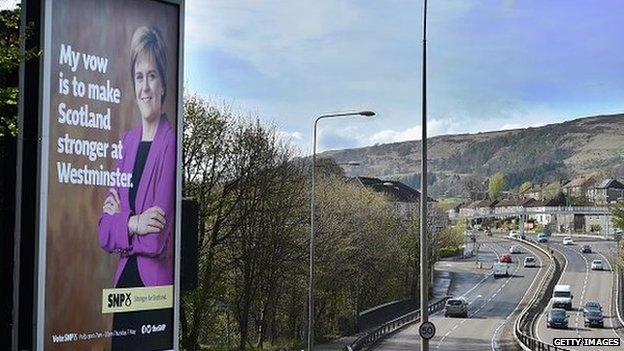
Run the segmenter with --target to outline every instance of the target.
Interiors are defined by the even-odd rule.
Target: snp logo
[[[132,293],[112,293],[108,295],[108,307],[111,308],[124,307],[129,307],[132,305],[131,294]]]
[[[148,334],[152,333],[161,332],[165,331],[166,327],[166,324],[155,325],[151,325],[149,324],[147,325],[143,325],[141,328],[142,335],[143,334]]]

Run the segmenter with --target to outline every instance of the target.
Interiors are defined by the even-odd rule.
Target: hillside
[[[480,133],[437,136],[429,139],[429,165],[431,192],[433,196],[461,196],[461,179],[474,172],[484,178],[497,172],[503,173],[510,187],[515,187],[524,181],[547,182],[589,174],[596,174],[601,177],[608,176],[624,178],[624,114],[581,118],[540,127]],[[330,157],[338,162],[359,161],[361,166],[345,169],[347,174],[399,180],[413,186],[419,186],[421,141],[408,141],[360,148],[322,152],[321,157]]]

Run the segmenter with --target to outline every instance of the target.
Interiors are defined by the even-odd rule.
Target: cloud
[[[282,130],[278,130],[277,132],[280,139],[292,147],[297,155],[302,155],[310,153],[309,148],[310,144],[308,139],[307,141],[302,133],[296,131],[294,132],[290,132]]]
[[[418,140],[422,138],[422,125],[416,125],[416,126],[399,131],[395,130],[387,129],[373,134],[368,138],[370,143],[374,144],[381,143],[389,143],[413,140]],[[427,128],[428,136],[432,136],[456,133],[461,131],[461,124],[457,121],[451,118],[442,118],[438,119],[427,120],[428,124]]]
[[[378,132],[369,137],[370,142],[374,144],[380,144],[398,142],[410,140],[416,140],[421,138],[422,134],[422,130],[421,126],[415,126],[401,131],[391,130],[389,129]]]
[[[19,4],[22,2],[19,0],[0,0],[0,11],[3,10],[12,10],[16,8],[17,4]]]
[[[203,47],[208,46],[228,54],[232,57],[246,61],[262,74],[278,77],[285,67],[311,60],[310,53],[318,52],[331,45],[330,36],[334,33],[349,28],[358,17],[356,8],[351,7],[347,1],[326,0],[310,2],[286,2],[270,1],[254,2],[252,7],[248,1],[200,1],[196,0],[187,2],[187,29],[186,34],[190,47]]]
[[[386,2],[343,0],[320,0],[315,2],[226,0],[187,0],[186,5],[186,79],[191,90],[222,96],[258,113],[260,118],[291,134],[290,141],[310,151],[309,133],[315,116],[323,112],[368,108],[379,114],[369,125],[346,129],[337,122],[332,122],[333,130],[319,135],[319,148],[344,148],[419,139],[422,131],[417,124],[420,107],[421,2]],[[551,2],[504,1],[493,4],[487,1],[444,1],[432,3],[429,8],[428,29],[429,115],[428,134],[471,133],[543,125],[577,117],[622,111],[624,91],[619,79],[624,72],[619,53],[624,47],[615,29],[624,13],[624,8],[615,0],[606,0],[598,7],[589,2],[574,2],[564,8]]]

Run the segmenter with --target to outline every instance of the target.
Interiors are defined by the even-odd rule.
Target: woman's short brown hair
[[[130,51],[131,63],[130,61],[133,86],[135,89],[135,65],[138,58],[140,56],[146,55],[154,60],[156,64],[163,88],[163,94],[161,98],[161,103],[164,103],[167,89],[167,78],[165,69],[167,62],[165,43],[159,30],[155,27],[152,26],[148,27],[142,26],[136,29],[132,37]]]

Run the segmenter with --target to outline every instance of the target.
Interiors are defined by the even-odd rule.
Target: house
[[[512,212],[521,212],[523,211],[521,203],[526,200],[508,199],[503,199],[494,205],[494,213],[498,214],[502,214]]]
[[[564,193],[569,197],[578,198],[586,198],[588,189],[590,189],[597,181],[592,177],[578,177],[565,184],[562,188]]]
[[[527,199],[532,198],[536,200],[540,200],[542,195],[542,185],[538,184],[534,184],[531,189],[528,190],[521,194],[523,198]]]
[[[386,195],[390,201],[401,215],[409,215],[418,209],[419,206],[421,193],[417,190],[399,181],[387,180],[382,180],[378,178],[366,177],[357,177],[351,178],[347,181],[354,182],[361,186]],[[428,197],[428,203],[436,202],[433,198]]]
[[[482,200],[478,200],[473,202],[461,205],[459,209],[459,216],[467,218],[471,217],[476,214],[476,209],[481,201]]]
[[[542,200],[540,201],[535,201],[528,205],[530,213],[532,211],[537,212],[544,212],[550,207],[556,207],[565,206],[565,201],[560,197],[554,197],[556,198]],[[553,223],[557,220],[556,215],[543,213],[537,213],[535,214],[529,215],[529,219],[533,220],[537,223],[541,225],[548,225]]]
[[[534,184],[531,188],[527,190],[523,193],[521,195],[524,199],[528,199],[531,198],[537,200],[543,200],[545,195],[544,194],[544,190],[551,184],[547,182],[542,182],[544,183],[538,183]]]
[[[619,199],[624,198],[624,184],[615,179],[611,178],[607,178],[596,184],[587,191],[587,198],[591,201],[598,204],[606,204],[610,203],[615,202]]]
[[[494,209],[495,205],[500,201],[496,200],[482,200],[475,203],[474,204],[474,208],[475,214],[480,215],[488,215],[494,212]]]
[[[448,216],[449,220],[456,220],[460,215],[460,210],[464,205],[465,207],[466,203],[460,203],[458,204],[457,204],[447,211]]]

